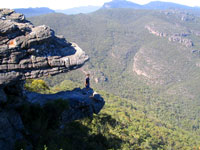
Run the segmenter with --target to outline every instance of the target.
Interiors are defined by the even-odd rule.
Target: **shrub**
[[[48,86],[45,82],[45,81],[41,79],[37,79],[33,80],[29,79],[31,80],[27,80],[24,87],[25,87],[25,89],[32,92],[45,93],[46,93],[50,90]]]

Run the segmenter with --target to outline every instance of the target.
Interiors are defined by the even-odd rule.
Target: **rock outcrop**
[[[160,32],[154,28],[148,25],[144,27],[151,33],[151,34],[162,37],[166,37],[169,35],[166,33]]]
[[[53,33],[55,32],[45,25],[36,27],[26,20],[23,15],[13,12],[15,11],[5,9],[1,9],[0,12],[0,68],[0,86],[4,86],[11,83],[13,84],[15,81],[24,80],[28,78],[36,78],[49,75],[53,75],[71,70],[81,66],[88,58],[84,51],[79,48],[75,43],[70,43],[66,41],[63,37],[57,36]]]
[[[175,34],[171,36],[167,39],[171,42],[177,42],[189,48],[190,47],[192,47],[194,45],[191,39],[183,38],[181,38],[183,37]]]
[[[37,103],[39,103],[42,107],[45,103],[59,99],[67,100],[69,104],[69,109],[63,112],[61,118],[61,124],[93,115],[93,113],[99,113],[105,102],[101,96],[93,93],[93,91],[88,92],[84,90],[78,89],[71,91],[61,92],[56,94],[46,95],[35,93],[31,93],[24,90],[24,80],[37,78],[51,75],[55,75],[63,72],[67,72],[80,67],[89,59],[85,53],[77,44],[68,42],[61,36],[56,36],[53,30],[49,27],[44,25],[35,27],[35,26],[25,19],[24,15],[20,14],[8,9],[0,9],[0,149],[5,150],[14,149],[17,140],[24,139],[24,133],[26,133],[26,128],[22,121],[20,114],[16,110],[21,106],[28,103],[30,105]],[[30,144],[30,149],[34,148]]]
[[[191,34],[187,33],[174,33],[162,32],[157,29],[156,28],[154,25],[146,25],[145,27],[149,32],[150,33],[156,36],[163,37],[168,37],[168,40],[171,42],[175,42],[179,43],[188,48],[192,47],[193,45],[194,47],[194,44],[192,40],[187,38],[185,38]]]
[[[93,113],[98,114],[104,105],[105,103],[104,99],[97,93],[95,92],[91,89],[87,90],[88,89],[81,89],[77,88],[72,91],[65,91],[54,94],[42,94],[31,92],[27,92],[27,100],[31,103],[36,104],[40,104],[41,107],[45,105],[46,103],[58,100],[59,99],[67,101],[69,104],[69,109],[63,112],[62,117],[62,122],[65,123],[71,122],[71,121],[79,119],[86,117],[89,117],[93,115]]]

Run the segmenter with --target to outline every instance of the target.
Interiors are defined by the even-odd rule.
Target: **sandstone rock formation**
[[[35,27],[30,22],[25,19],[24,15],[16,13],[12,10],[6,9],[0,9],[0,150],[6,150],[13,149],[16,141],[24,138],[24,134],[26,131],[25,125],[24,127],[20,114],[15,109],[26,102],[30,105],[38,103],[42,106],[49,101],[53,101],[59,98],[68,101],[70,109],[67,110],[62,113],[62,124],[85,117],[91,116],[95,113],[99,113],[105,103],[102,97],[97,94],[93,94],[92,90],[89,92],[79,89],[72,91],[66,91],[51,95],[44,95],[36,93],[32,93],[25,91],[23,87],[25,79],[35,78],[62,73],[81,67],[89,58],[81,48],[79,48],[77,44],[68,42],[61,36],[56,36],[53,30],[44,25]],[[30,149],[34,148],[30,144]]]
[[[176,42],[180,43],[185,46],[188,47],[188,48],[193,46],[194,45],[191,39],[183,38],[181,37],[183,36],[179,36],[175,34],[175,35],[170,36],[168,39],[170,42]]]
[[[156,28],[154,25],[146,25],[145,27],[149,32],[150,33],[156,36],[163,37],[168,37],[168,40],[171,42],[175,42],[179,43],[188,48],[192,47],[193,45],[194,47],[194,44],[191,39],[185,38],[191,34],[187,33],[172,33],[162,32],[157,29]]]
[[[30,23],[26,21],[23,15],[15,13],[12,10],[2,9],[0,11],[0,67],[0,86],[4,86],[11,83],[15,81],[23,80],[29,78],[36,78],[44,76],[57,74],[59,73],[68,71],[83,65],[86,60],[88,60],[88,56],[74,43],[70,43],[66,41],[63,37],[57,36],[53,33],[55,32],[45,25],[41,26],[35,27]]]
[[[158,36],[162,37],[166,37],[169,35],[166,33],[160,32],[158,31],[154,28],[148,25],[144,27],[150,32],[150,33],[155,35]]]

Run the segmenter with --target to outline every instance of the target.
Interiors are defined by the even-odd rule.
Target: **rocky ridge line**
[[[148,25],[145,26],[145,27],[149,32],[150,33],[157,36],[162,37],[168,37],[168,40],[171,42],[175,42],[179,43],[188,48],[193,47],[191,46],[195,46],[194,45],[191,39],[186,38],[184,38],[190,34],[186,33],[176,33],[172,34],[161,32],[155,29],[155,27]]]

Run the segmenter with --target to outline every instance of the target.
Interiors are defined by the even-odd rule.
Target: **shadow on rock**
[[[55,94],[42,94],[31,92],[26,92],[27,101],[33,104],[38,104],[42,107],[47,103],[59,100],[67,101],[69,105],[69,109],[63,111],[62,116],[62,121],[63,123],[70,122],[74,120],[80,119],[93,116],[93,113],[98,114],[103,107],[105,103],[104,99],[97,93],[92,90],[94,89],[83,89],[77,88],[71,91],[65,91],[59,92]]]

